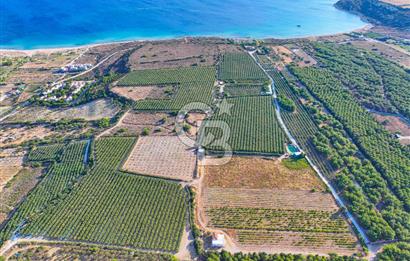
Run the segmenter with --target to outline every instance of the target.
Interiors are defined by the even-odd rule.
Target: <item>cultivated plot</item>
[[[123,169],[130,172],[147,175],[187,181],[192,179],[194,175],[196,167],[196,156],[194,150],[182,143],[180,139],[176,136],[159,136],[155,137],[141,137],[138,141],[124,165]]]
[[[203,134],[201,142],[206,149],[213,151],[223,151],[227,148],[223,144],[228,144],[234,152],[241,153],[263,153],[276,155],[280,155],[284,153],[284,145],[287,139],[277,120],[275,113],[275,109],[273,105],[272,97],[264,96],[253,96],[251,97],[239,97],[226,99],[226,103],[209,120],[205,120],[203,124]],[[212,125],[218,122],[223,123],[229,127],[229,133],[222,128]],[[211,142],[206,141],[205,137],[211,137],[211,134],[215,139]]]
[[[350,255],[358,251],[357,241],[343,215],[330,193],[326,192],[324,184],[316,177],[314,172],[309,165],[303,164],[304,158],[290,164],[282,160],[267,159],[252,157],[233,157],[228,164],[220,166],[204,166],[205,177],[199,206],[205,211],[199,213],[201,219],[205,222],[207,227],[224,231],[231,237],[236,245],[241,251],[290,252],[296,251],[300,252],[325,254],[331,251],[340,254]],[[205,160],[216,160],[210,157]]]
[[[23,157],[7,157],[3,158],[0,158],[0,192],[7,183],[9,181],[22,169]]]
[[[145,99],[136,102],[135,109],[140,110],[172,111],[176,111],[188,104],[194,102],[200,102],[210,105],[213,100],[212,93],[215,80],[215,67],[187,67],[185,68],[146,70],[140,70],[131,72],[128,74],[117,83],[118,86],[135,86],[135,88],[150,86],[157,86],[156,91],[158,96],[158,88],[161,86],[168,86],[163,89],[159,89],[163,91],[163,95],[155,98],[149,98],[149,94]],[[172,89],[168,87],[172,85]]]

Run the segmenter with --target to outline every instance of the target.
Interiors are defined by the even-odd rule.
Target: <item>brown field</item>
[[[404,8],[410,8],[410,0],[380,0],[383,2],[397,6]]]
[[[136,86],[134,87],[115,87],[110,90],[115,93],[128,99],[136,101],[146,99],[162,99],[170,97],[164,91],[168,89],[167,87],[171,88],[175,88],[177,87],[167,86]]]
[[[72,107],[64,109],[50,109],[46,107],[31,107],[25,108],[17,113],[5,119],[5,122],[11,123],[16,122],[22,122],[29,121],[34,122],[38,120],[44,119],[49,120],[72,119],[82,118],[89,121],[101,119],[105,117],[111,118],[119,111],[119,107],[113,104],[107,99],[100,99],[76,107]]]
[[[294,232],[276,231],[278,232],[267,231],[263,232],[250,230],[239,230],[234,236],[237,241],[241,242],[241,249],[247,252],[251,252],[256,250],[263,252],[268,252],[272,251],[272,247],[284,252],[315,253],[320,253],[324,254],[331,253],[335,253],[350,255],[357,252],[357,241],[350,232],[344,233],[314,233]]]
[[[110,129],[104,132],[103,136],[119,135],[132,136],[136,136],[141,135],[144,129],[148,129],[150,133],[148,134],[151,136],[164,136],[175,135],[174,128],[175,130],[175,117],[167,113],[135,112],[129,111],[121,118],[117,125]]]
[[[114,127],[105,131],[101,136],[123,135],[124,136],[136,136],[141,135],[144,130],[148,128],[150,136],[175,136],[175,116],[168,113],[162,112],[139,112],[128,111],[124,115]],[[194,113],[189,113],[186,121],[191,127],[187,133],[192,137],[196,135],[200,125],[205,116],[204,114]]]
[[[221,44],[211,44],[199,42],[195,42],[195,40],[176,40],[174,41],[169,41],[153,42],[145,44],[143,47],[137,50],[130,56],[129,63],[132,70],[147,69],[167,68],[184,67],[191,66],[195,64],[203,66],[215,64],[219,54],[225,52],[231,52],[238,51],[238,47],[233,45]]]
[[[129,172],[153,176],[187,181],[192,180],[195,173],[196,165],[196,156],[194,150],[183,144],[177,136],[150,136],[146,137],[140,137],[122,168],[123,169]]]
[[[53,134],[53,131],[48,128],[43,127],[41,126],[40,126],[32,128],[26,127],[9,128],[5,128],[1,129],[0,134],[0,147],[3,147],[11,145],[18,145],[26,141],[36,139],[42,139]]]
[[[410,125],[406,124],[400,117],[387,115],[382,115],[374,113],[373,114],[374,118],[386,128],[389,132],[394,133],[398,132],[400,135],[405,136],[410,136]]]
[[[325,254],[332,252],[344,255],[350,255],[359,251],[357,239],[352,233],[348,224],[341,214],[340,210],[331,194],[325,191],[325,187],[310,167],[296,170],[285,167],[279,159],[269,159],[253,157],[233,157],[229,163],[219,166],[205,165],[203,186],[198,199],[198,218],[210,231],[221,230],[229,237],[227,248],[236,251],[277,253],[282,252],[297,253]],[[206,158],[205,163],[216,159]],[[318,226],[319,230],[313,230],[314,226]]]
[[[328,193],[320,192],[314,192],[303,190],[269,189],[257,189],[235,188],[229,188],[209,187],[204,190],[204,204],[209,208],[214,208],[227,206],[232,207],[268,208],[291,209],[314,210],[328,210],[330,211],[339,210],[333,199]]]
[[[299,65],[297,66],[304,67],[312,66],[318,63],[317,62],[317,61],[300,48],[295,48],[297,49],[292,49],[293,53],[301,59],[302,60],[297,63]]]
[[[0,192],[8,182],[22,169],[23,159],[23,157],[8,157],[4,158],[0,158]]]
[[[42,168],[31,169],[33,168],[22,168],[18,173],[8,184],[3,190],[0,190],[0,224],[6,219],[9,212],[25,197],[27,193],[33,189],[39,180],[39,178],[42,174]]]
[[[283,46],[269,46],[278,57],[279,57],[281,62],[285,65],[286,65],[292,62],[293,61],[292,57],[293,55],[292,51],[291,51],[287,48]]]
[[[317,177],[312,168],[297,170],[291,170],[282,165],[280,161],[271,159],[254,157],[233,157],[229,163],[221,166],[216,165],[216,166],[209,165],[205,166],[205,182],[208,187],[237,188],[262,189],[278,189],[301,190],[308,190],[325,191],[325,186]],[[211,161],[213,160],[207,157],[207,161]]]
[[[399,47],[379,42],[359,41],[354,41],[350,42],[355,46],[358,47],[373,51],[387,59],[394,61],[400,64],[405,67],[410,68],[410,54],[403,49]]]

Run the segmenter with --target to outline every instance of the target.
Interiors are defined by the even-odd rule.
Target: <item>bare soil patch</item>
[[[154,137],[141,137],[136,144],[123,167],[124,170],[135,173],[167,178],[187,181],[192,180],[195,173],[196,165],[196,156],[194,150],[188,147],[176,136],[160,136]]]
[[[167,113],[141,112],[136,112],[128,111],[123,117],[114,128],[110,129],[107,133],[103,134],[106,136],[115,135],[137,136],[142,134],[144,130],[148,130],[150,136],[164,136],[175,135],[174,128],[175,130],[175,117]]]
[[[1,129],[0,134],[0,147],[3,147],[11,145],[18,145],[26,141],[34,139],[42,139],[53,134],[53,131],[52,131],[48,128],[41,126],[40,126],[32,128],[28,127],[6,128]]]
[[[62,109],[50,109],[46,107],[35,107],[37,106],[28,107],[9,117],[5,119],[5,122],[13,123],[14,122],[33,122],[44,119],[49,120],[74,119],[81,118],[90,121],[101,119],[106,117],[111,118],[120,110],[118,106],[114,105],[110,100],[106,99],[100,99],[79,106],[66,108]]]
[[[37,184],[38,180],[42,173],[42,168],[31,169],[33,168],[25,168],[20,170],[18,174],[14,176],[14,177],[3,190],[0,191],[0,224],[5,220],[8,214],[24,197],[33,187]]]
[[[359,41],[353,41],[351,42],[354,46],[358,47],[373,51],[387,59],[394,61],[400,64],[405,67],[410,68],[410,57],[409,53],[405,50],[399,47],[379,42]]]
[[[265,189],[279,189],[302,190],[308,190],[325,191],[325,185],[319,180],[311,167],[300,170],[291,170],[282,165],[280,161],[268,158],[252,157],[232,157],[231,161],[224,165],[218,165],[214,166],[210,165],[205,166],[205,182],[207,187],[236,188]],[[206,161],[212,161],[212,158],[207,158]]]
[[[0,191],[3,191],[2,190],[7,183],[8,182],[22,169],[23,159],[23,157],[7,157],[3,158],[0,158]]]
[[[374,118],[386,128],[389,132],[394,133],[398,132],[400,135],[405,136],[410,136],[410,126],[399,117],[396,116],[384,115],[373,113]]]
[[[298,48],[296,49],[292,49],[293,53],[301,59],[301,61],[297,62],[298,66],[303,67],[313,66],[313,65],[317,64],[317,61],[312,57],[306,53],[303,49]]]
[[[233,45],[221,44],[216,44],[197,42],[186,39],[184,40],[165,41],[157,42],[150,42],[146,44],[141,48],[137,50],[130,56],[129,63],[132,70],[149,69],[167,68],[184,67],[196,65],[204,66],[213,65],[216,63],[219,54],[225,52],[231,52],[238,51],[238,47]]]
[[[111,90],[115,93],[128,99],[136,101],[140,100],[149,99],[169,99],[175,91],[177,87],[175,86],[133,86],[129,87],[115,87]]]
[[[286,65],[292,62],[294,60],[292,59],[293,53],[289,49],[284,46],[270,46],[270,47],[276,55],[280,58],[281,62],[282,62]]]

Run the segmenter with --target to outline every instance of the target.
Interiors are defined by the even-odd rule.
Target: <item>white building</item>
[[[215,248],[220,248],[224,247],[225,243],[225,239],[223,234],[216,234],[212,239],[212,247]]]

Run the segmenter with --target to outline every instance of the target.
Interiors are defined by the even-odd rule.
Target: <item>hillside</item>
[[[372,23],[381,24],[388,26],[395,27],[403,29],[410,29],[410,9],[403,6],[395,5],[377,0],[339,0],[335,5],[337,8],[361,15]]]

